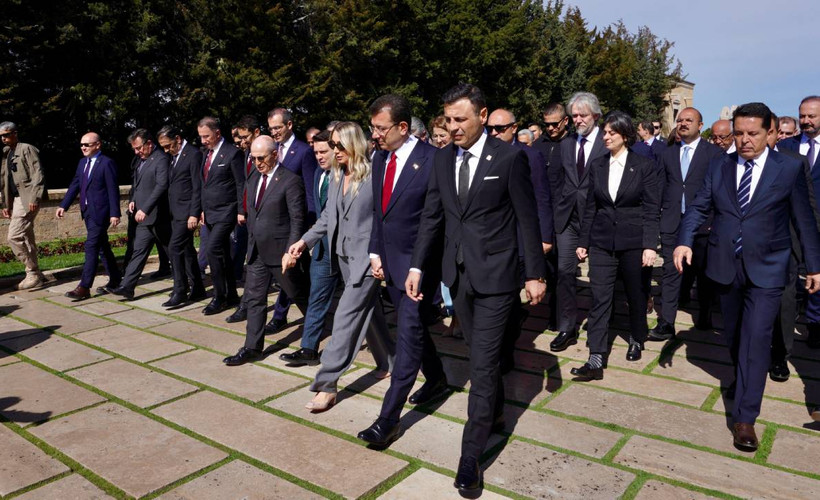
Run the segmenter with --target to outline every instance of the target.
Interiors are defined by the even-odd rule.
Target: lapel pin
[[[491,161],[492,159],[492,155],[488,155],[485,157],[486,161]]]
[[[278,181],[280,179],[278,177],[274,177],[274,181]]]
[[[414,163],[413,166],[414,170],[418,170],[420,167],[420,165],[416,163]]]
[[[635,170],[632,168],[630,168],[629,171],[632,172]]]

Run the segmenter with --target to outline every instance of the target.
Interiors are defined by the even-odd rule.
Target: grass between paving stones
[[[5,496],[0,498],[9,499],[15,498],[20,496],[28,492],[51,483],[65,478],[75,473],[70,470],[65,472],[37,482],[30,485],[24,488],[12,492]]]
[[[140,498],[143,500],[147,500],[155,498],[165,493],[192,481],[237,459],[231,455],[217,462],[176,481],[151,492]]]
[[[720,388],[714,388],[706,399],[699,408],[700,410],[709,412],[713,410],[715,403],[721,398],[723,394],[720,390]]]

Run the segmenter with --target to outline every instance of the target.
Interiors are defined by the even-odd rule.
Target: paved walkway
[[[466,411],[467,361],[463,341],[435,336],[454,393],[445,400],[423,408],[408,407],[403,417],[404,436],[385,452],[370,450],[354,437],[375,419],[388,383],[371,377],[372,358],[365,349],[344,379],[338,405],[327,413],[312,415],[302,407],[313,395],[306,389],[316,367],[289,368],[273,354],[260,363],[228,369],[220,360],[242,345],[244,324],[228,325],[221,316],[204,317],[199,304],[169,313],[160,306],[170,289],[171,281],[141,282],[136,301],[124,303],[105,295],[75,304],[61,295],[76,285],[72,280],[35,292],[10,292],[0,295],[0,492],[3,498],[69,498],[138,497],[171,499],[282,498],[357,498],[422,499],[459,498],[452,486]],[[604,380],[591,383],[573,382],[568,370],[587,359],[583,342],[555,356],[547,348],[554,333],[544,332],[546,309],[533,306],[518,344],[517,369],[507,377],[507,433],[493,436],[483,461],[486,487],[482,497],[593,498],[816,498],[820,489],[820,437],[806,410],[806,401],[820,403],[820,363],[799,337],[795,345],[791,379],[785,383],[769,382],[757,431],[762,445],[756,454],[744,454],[733,449],[720,386],[728,386],[733,376],[719,333],[693,330],[691,314],[683,310],[678,317],[683,330],[676,342],[649,344],[642,361],[625,362],[626,343],[617,338]],[[299,325],[267,338],[269,352],[298,348]],[[626,325],[622,304],[614,327]],[[584,308],[590,302],[584,289]]]

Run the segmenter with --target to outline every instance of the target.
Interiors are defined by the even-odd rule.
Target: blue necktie
[[[89,172],[91,163],[91,159],[89,157],[83,171],[83,176],[81,180],[81,191],[80,195],[81,207],[85,208],[87,204],[87,189],[89,178]]]
[[[752,172],[754,164],[751,160],[744,163],[745,169],[739,185],[737,194],[742,216],[746,214],[750,203],[751,193]],[[735,254],[740,255],[742,251],[742,232],[738,237],[735,244]]]
[[[810,165],[810,169],[813,169],[816,159],[815,140],[810,138],[809,143],[809,148],[807,152],[807,157]]]
[[[690,151],[691,147],[687,145],[683,147],[683,154],[681,160],[681,170],[682,180],[685,181],[687,175],[691,160],[690,155]],[[681,206],[681,213],[684,213],[686,204],[685,199],[685,191],[682,195]]]

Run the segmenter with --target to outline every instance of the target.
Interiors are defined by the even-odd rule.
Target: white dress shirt
[[[256,193],[253,199],[254,207],[256,206],[257,201],[262,184],[263,179],[266,179],[266,191],[270,187],[271,179],[275,173],[275,172],[278,167],[278,165],[267,174],[262,174],[259,182],[257,185]]]
[[[586,139],[586,143],[584,144],[584,148],[585,168],[588,161],[589,161],[594,142],[600,130],[600,128],[596,126],[592,130],[586,137],[580,135],[576,138],[575,157],[577,160],[580,144],[580,140],[582,137]]]
[[[754,164],[752,171],[752,176],[750,188],[750,201],[752,200],[764,166],[768,155],[768,146],[759,157],[753,160]],[[746,161],[742,157],[738,155],[738,160],[736,170],[737,174],[736,183],[736,188],[739,188],[742,177],[745,170],[746,169],[745,164]]]
[[[626,148],[617,156],[610,156],[609,165],[608,189],[612,200],[615,201],[625,168],[626,161],[628,153],[628,149]]]
[[[809,146],[809,142],[814,140],[815,144],[815,154],[816,158],[820,156],[820,135],[811,140],[804,132],[800,137],[799,153],[804,156],[808,156]]]
[[[285,142],[281,144],[282,149],[281,156],[278,160],[279,163],[282,163],[295,139],[295,135],[291,134],[289,138]]]
[[[90,159],[90,164],[88,169],[87,178],[90,179],[91,173],[94,166],[98,158],[101,154],[101,152],[99,151],[93,155]]]
[[[391,155],[395,152],[396,158],[396,170],[393,179],[393,184],[391,187],[391,193],[394,188],[409,157],[418,140],[415,136],[410,135],[406,141],[394,152],[388,152],[387,159],[385,166],[383,181],[383,183],[387,173],[387,164],[389,163]]]
[[[486,129],[479,138],[468,150],[472,156],[469,161],[469,179],[468,190],[471,185],[487,139]],[[458,184],[459,172],[463,159],[462,161],[464,150],[459,146],[455,163],[455,168],[456,190],[458,191],[459,187]]]

